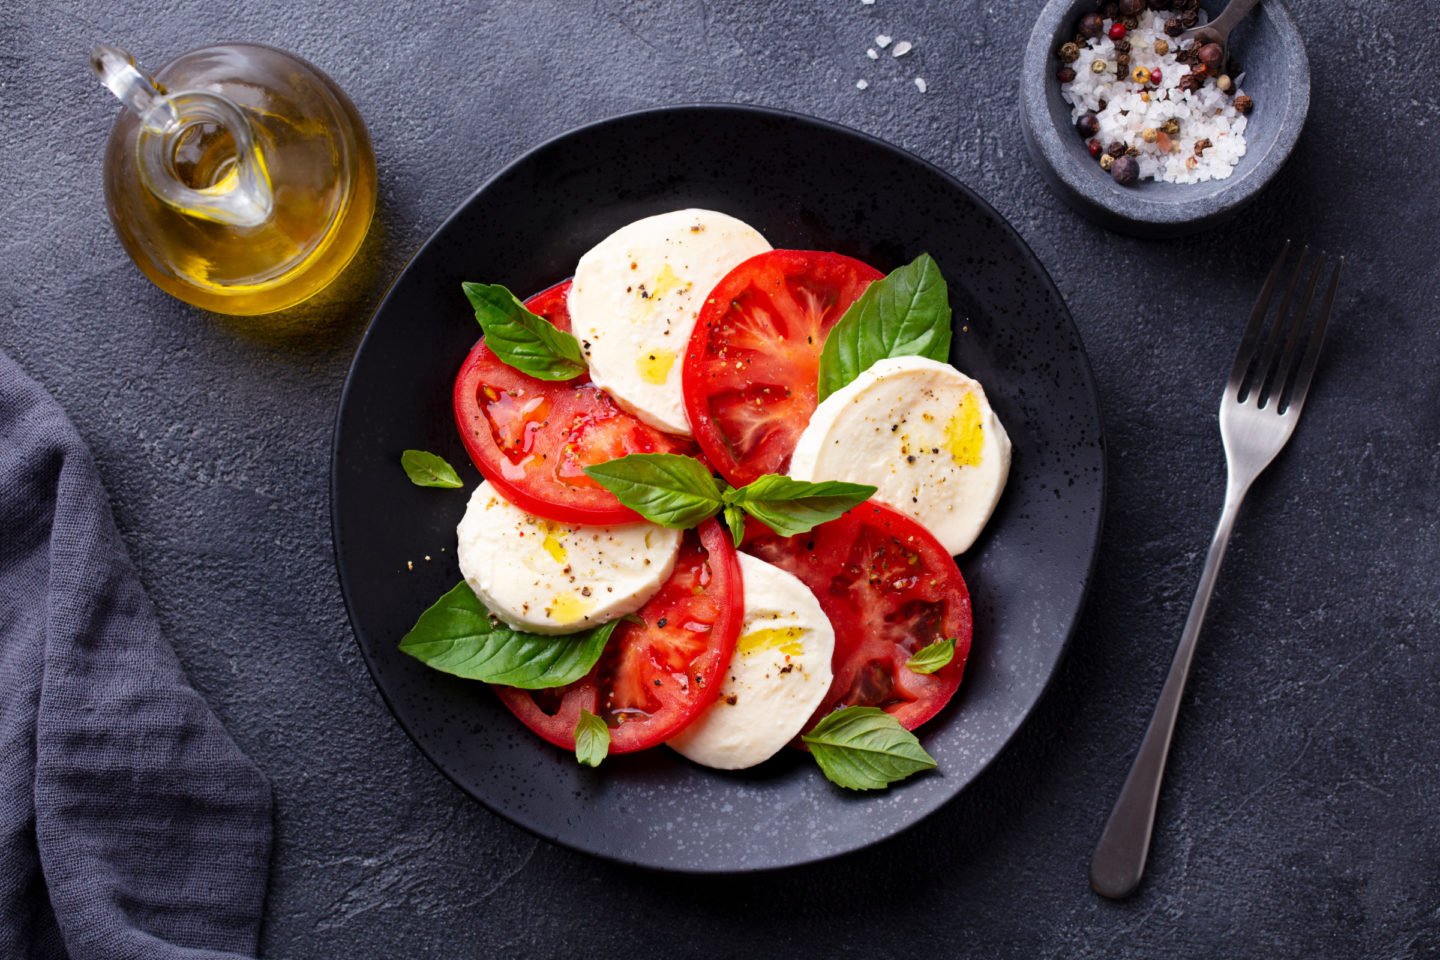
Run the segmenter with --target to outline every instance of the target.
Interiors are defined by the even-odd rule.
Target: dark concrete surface
[[[1440,30],[1411,30],[1430,5],[1294,2],[1315,69],[1311,120],[1289,168],[1239,223],[1182,242],[1124,240],[1081,221],[1048,194],[1025,153],[1015,111],[1016,67],[1037,2],[792,2],[360,3],[113,4],[99,0],[10,0],[0,8],[0,345],[57,395],[94,448],[125,536],[186,668],[240,743],[275,782],[278,832],[264,948],[273,957],[626,956],[1000,957],[1433,956],[1440,954],[1440,374],[1436,63]],[[962,797],[913,832],[841,861],[755,878],[689,879],[630,872],[537,841],[472,803],[431,768],[393,722],[362,667],[340,600],[331,556],[326,492],[330,434],[341,382],[370,310],[411,251],[490,173],[531,145],[582,122],[645,106],[701,100],[765,103],[843,122],[906,147],[968,182],[1017,225],[1066,294],[1091,354],[1107,417],[1111,492],[1097,579],[1072,650],[1047,698],[1009,751]],[[248,325],[203,314],[160,294],[125,258],[104,217],[99,160],[115,107],[85,68],[90,44],[115,41],[155,65],[191,47],[228,38],[267,41],[309,57],[348,90],[372,129],[381,175],[380,222],[342,286],[278,323]],[[1105,903],[1086,889],[1087,859],[1142,732],[1186,613],[1222,492],[1223,466],[1213,410],[1246,311],[1280,238],[1309,239],[1350,257],[1327,356],[1297,437],[1253,493],[1234,540],[1183,710],[1147,883],[1131,903]],[[880,31],[916,43],[909,59],[868,62],[864,50]]]

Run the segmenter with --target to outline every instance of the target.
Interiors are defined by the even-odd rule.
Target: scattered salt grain
[[[860,0],[862,5],[873,5],[875,2],[875,0]]]
[[[861,79],[856,82],[856,89],[861,90],[867,89],[869,85],[867,80]]]
[[[892,52],[892,56],[897,58],[905,56],[913,49],[913,45],[908,41],[901,41],[894,45]]]
[[[878,59],[879,53],[873,48],[867,48],[866,54],[869,59],[874,60]]]
[[[892,37],[883,34],[875,36],[875,42],[881,49],[888,47],[892,41]]]
[[[914,84],[921,94],[928,92],[927,91],[927,82],[922,78],[917,77],[913,79]]]

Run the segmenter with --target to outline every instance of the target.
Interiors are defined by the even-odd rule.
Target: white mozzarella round
[[[563,524],[535,516],[506,501],[490,483],[482,482],[472,495],[458,529],[458,561],[465,580],[492,613],[514,629],[543,634],[575,633],[634,612],[656,593],[673,570],[678,555],[681,533],[646,522],[607,526]]]
[[[573,333],[580,339],[592,380],[635,416],[658,429],[675,434],[692,435],[683,404],[681,370],[684,351],[702,305],[720,279],[743,260],[772,248],[757,230],[732,217],[709,210],[687,209],[641,219],[616,231],[584,255],[578,263],[568,301]]]
[[[875,499],[918,520],[953,554],[961,554],[972,545],[993,512],[1005,485],[1011,458],[1011,443],[978,383],[947,364],[920,357],[900,357],[878,361],[849,384],[827,397],[818,407],[798,441],[788,471],[793,478],[812,481],[835,480],[876,485]]]
[[[833,628],[812,592],[795,576],[773,565],[746,554],[739,554],[744,596],[744,620],[727,676],[718,698],[708,710],[667,743],[693,762],[719,769],[742,769],[757,765],[775,754],[800,733],[828,690],[832,678]]]

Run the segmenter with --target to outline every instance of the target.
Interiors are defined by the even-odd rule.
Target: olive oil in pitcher
[[[251,315],[283,310],[312,296],[334,279],[357,252],[371,222],[376,200],[375,162],[365,125],[344,93],[318,69],[291,55],[257,44],[226,44],[188,52],[148,77],[124,51],[105,45],[94,50],[91,64],[104,83],[127,107],[112,130],[105,161],[105,192],[112,224],[128,254],[157,286],[181,300],[224,314]]]

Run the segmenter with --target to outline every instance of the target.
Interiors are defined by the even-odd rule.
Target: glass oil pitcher
[[[94,49],[91,64],[103,82],[126,105],[110,136],[105,162],[105,192],[111,221],[128,254],[157,286],[182,300],[219,313],[251,316],[285,309],[313,295],[335,278],[358,250],[373,216],[376,194],[375,161],[365,125],[344,93],[318,69],[289,54],[258,44],[226,44],[185,53],[149,77],[126,52],[106,45]]]

